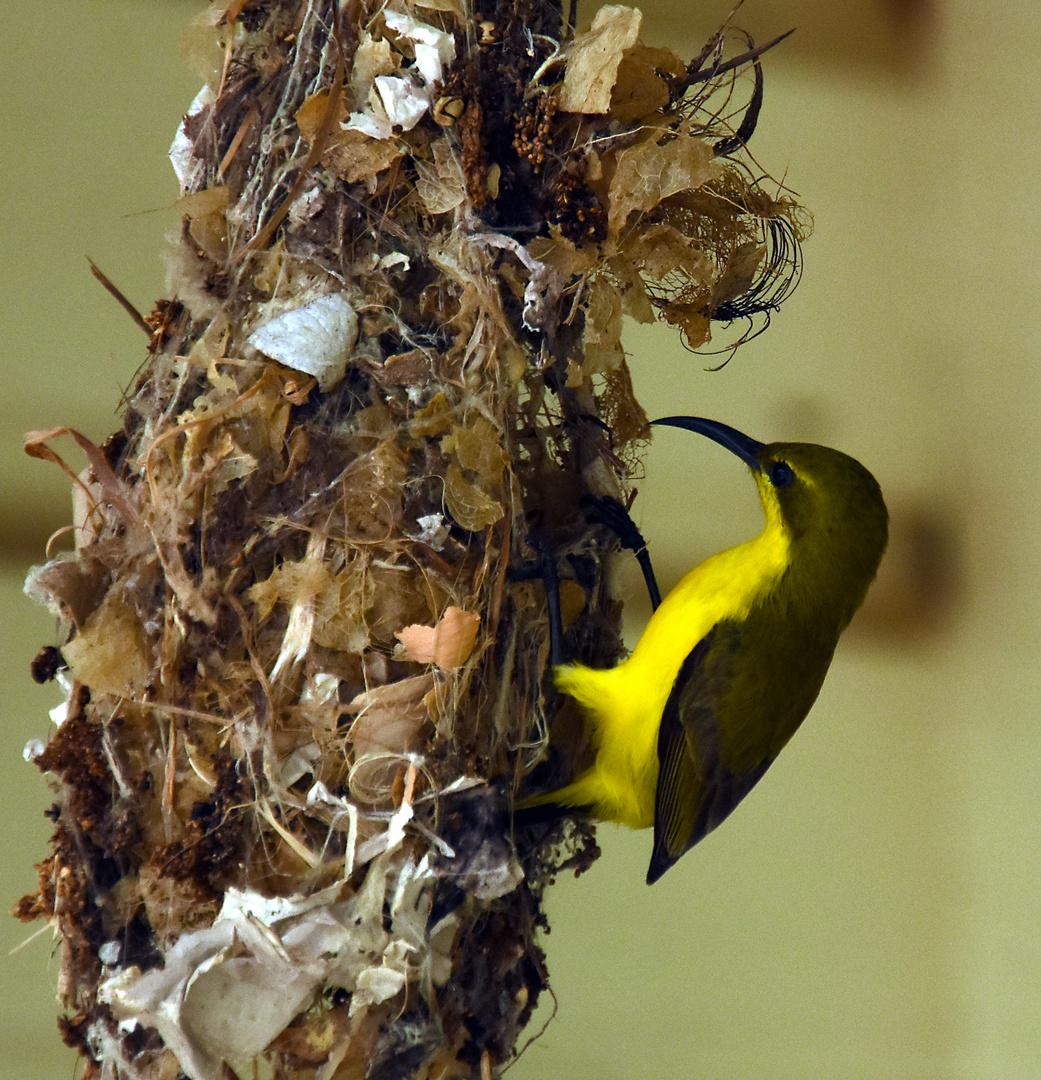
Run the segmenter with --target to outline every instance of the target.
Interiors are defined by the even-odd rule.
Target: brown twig
[[[150,339],[153,334],[153,328],[128,298],[122,292],[93,261],[86,255],[87,260],[93,275],[131,317],[135,324],[139,326]]]
[[[688,67],[686,76],[676,86],[676,94],[679,96],[694,85],[708,82],[719,75],[754,61],[795,32],[795,27],[762,45],[754,47],[739,55],[702,71],[697,69],[694,65],[704,61],[704,57],[699,57]]]

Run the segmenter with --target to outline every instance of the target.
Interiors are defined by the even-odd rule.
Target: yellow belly
[[[537,801],[569,806],[587,806],[596,818],[642,829],[653,825],[658,768],[657,741],[662,714],[681,665],[698,642],[722,619],[742,620],[758,597],[772,587],[787,565],[788,543],[782,531],[769,529],[757,539],[714,556],[683,577],[652,616],[630,657],[612,669],[596,670],[577,664],[559,666],[555,672],[556,687],[579,702],[587,719],[587,734],[596,752],[594,765],[561,790],[542,797]]]

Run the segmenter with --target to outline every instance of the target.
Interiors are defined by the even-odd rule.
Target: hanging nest
[[[674,323],[692,348],[709,342],[711,324],[771,311],[798,277],[798,208],[782,192],[769,195],[739,158],[763,97],[758,48],[745,39],[728,59],[722,30],[692,62],[639,43],[640,12],[610,5],[575,35],[556,9],[533,0],[501,1],[480,17],[460,0],[335,4],[328,0],[218,2],[190,28],[185,46],[205,82],[170,150],[182,189],[183,226],[171,252],[171,295],[146,320],[151,356],[127,396],[123,427],[99,446],[66,428],[29,435],[28,452],[58,462],[75,481],[75,548],[32,570],[26,589],[63,619],[65,640],[41,653],[33,674],[67,686],[55,733],[34,761],[56,779],[54,848],[19,916],[50,918],[61,940],[62,1033],[89,1058],[87,1076],[224,1078],[229,1073],[329,1079],[496,1076],[547,983],[537,932],[543,888],[565,868],[583,870],[597,854],[590,825],[570,822],[534,837],[511,834],[511,796],[547,755],[547,727],[562,704],[547,687],[547,625],[542,584],[524,569],[548,550],[560,559],[567,654],[602,667],[620,656],[619,607],[606,592],[605,560],[618,543],[579,509],[584,494],[629,501],[646,419],[634,397],[620,339],[623,316]],[[72,435],[88,459],[78,474],[52,446]],[[731,104],[741,70],[755,74],[747,101]],[[569,769],[567,753],[542,768]]]

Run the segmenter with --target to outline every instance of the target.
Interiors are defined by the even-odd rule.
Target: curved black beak
[[[765,444],[751,438],[731,427],[718,421],[697,417],[674,416],[652,420],[649,426],[659,425],[676,427],[700,434],[718,443],[739,457],[752,469],[758,471],[760,467],[759,455]]]

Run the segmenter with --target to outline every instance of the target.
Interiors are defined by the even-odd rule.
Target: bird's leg
[[[590,521],[604,526],[614,532],[619,539],[623,548],[633,551],[643,574],[652,605],[652,610],[656,610],[662,601],[647,549],[646,542],[624,506],[615,499],[609,496],[598,497],[586,494],[580,502]]]
[[[563,631],[560,594],[560,584],[556,553],[542,537],[535,533],[527,537],[527,542],[538,554],[538,558],[533,562],[517,568],[509,568],[508,579],[514,581],[532,580],[538,577],[542,580],[546,596],[550,643],[550,666],[554,667],[564,662],[563,651]]]

